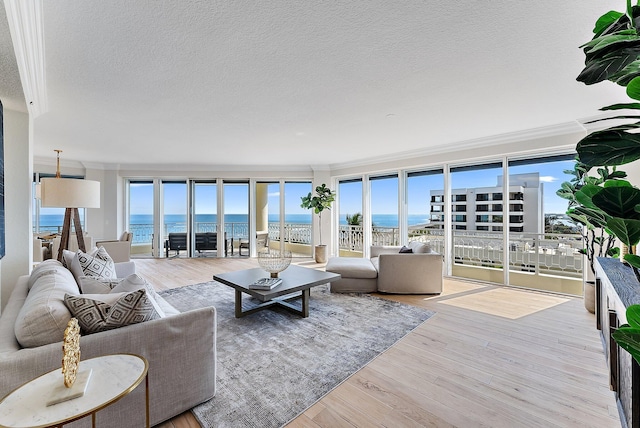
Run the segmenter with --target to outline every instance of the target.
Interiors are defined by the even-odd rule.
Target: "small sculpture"
[[[80,328],[76,318],[71,318],[64,332],[62,367],[65,388],[71,388],[76,379],[80,358]]]

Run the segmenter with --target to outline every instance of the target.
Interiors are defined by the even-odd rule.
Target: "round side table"
[[[112,404],[130,393],[144,380],[145,384],[145,402],[146,428],[150,427],[149,409],[148,362],[144,357],[131,354],[115,354],[80,361],[80,370],[93,370],[84,396],[49,406],[47,404],[55,387],[63,383],[62,369],[56,369],[37,378],[16,389],[0,401],[0,427],[59,427],[92,414],[92,427],[96,426],[96,413]]]

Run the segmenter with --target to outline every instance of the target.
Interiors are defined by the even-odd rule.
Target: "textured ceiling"
[[[506,1],[339,1],[323,2],[274,0],[263,2],[226,1],[88,0],[44,1],[46,72],[49,111],[35,119],[35,156],[53,157],[53,149],[63,149],[67,159],[110,164],[191,165],[326,165],[352,162],[439,147],[463,146],[465,141],[561,124],[596,115],[598,107],[620,100],[623,92],[610,83],[587,87],[575,81],[584,61],[578,46],[589,39],[595,19],[609,9],[624,9],[624,1],[543,0],[538,2]],[[0,27],[3,73],[6,36],[5,22]]]
[[[7,21],[7,17],[3,6],[0,10],[0,100],[5,108],[26,113],[27,111],[24,95],[21,83],[12,42]]]

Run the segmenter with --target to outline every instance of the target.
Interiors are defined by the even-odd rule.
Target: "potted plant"
[[[566,174],[573,176],[570,181],[562,183],[561,187],[555,194],[569,201],[566,213],[571,219],[581,225],[580,232],[582,236],[584,248],[580,251],[586,258],[590,269],[585,271],[585,277],[583,287],[584,306],[591,313],[595,313],[595,271],[594,262],[596,257],[617,257],[619,253],[619,248],[615,247],[615,237],[606,226],[608,215],[593,204],[590,193],[609,180],[626,178],[626,173],[616,170],[614,166],[612,171],[607,167],[597,169],[599,177],[592,177],[587,174],[589,168],[577,159],[572,170],[564,170]]]
[[[640,5],[631,6],[631,1],[627,0],[626,13],[611,11],[600,17],[595,25],[593,39],[583,46],[585,54],[585,67],[576,79],[588,85],[608,80],[626,87],[627,95],[634,100],[640,100],[640,35],[635,23],[640,17]],[[597,186],[587,189],[592,205],[606,214],[606,227],[624,244],[628,247],[630,254],[624,255],[624,260],[633,267],[637,277],[640,266],[640,257],[634,253],[634,247],[640,240],[640,190],[629,182],[624,180],[605,181],[602,186]],[[635,122],[618,125],[590,133],[576,145],[579,160],[587,170],[599,166],[607,168],[628,163],[640,159],[640,134],[636,133],[640,126],[640,113],[627,113],[595,121],[618,119],[634,120]],[[602,107],[602,111],[633,110],[640,110],[640,102],[631,102]]]
[[[608,12],[598,19],[594,28],[594,38],[584,45],[585,65],[577,80],[589,85],[608,80],[627,88],[626,93],[633,101],[602,107],[603,111],[631,110],[631,113],[625,113],[600,120],[631,120],[631,123],[618,124],[589,134],[579,142],[576,148],[579,160],[589,169],[597,166],[608,167],[626,164],[640,159],[640,134],[636,132],[640,127],[640,103],[634,101],[640,100],[640,30],[637,25],[640,24],[640,5],[631,5],[631,0],[627,0],[625,13],[614,11]],[[624,257],[625,262],[631,266],[639,280],[640,256],[634,254],[634,247],[640,240],[640,190],[626,180],[613,180],[591,190],[590,196],[592,204],[607,215],[606,226],[630,251]],[[627,324],[617,329],[612,336],[617,343],[631,354],[636,361],[640,362],[640,305],[632,305],[627,308]]]
[[[301,197],[301,207],[307,209],[313,209],[316,215],[318,213],[319,237],[319,245],[315,245],[315,259],[317,263],[325,263],[327,259],[326,245],[322,245],[322,224],[321,217],[324,210],[331,210],[331,205],[335,200],[335,192],[331,191],[324,183],[322,185],[315,188],[315,196],[310,191],[307,196]]]

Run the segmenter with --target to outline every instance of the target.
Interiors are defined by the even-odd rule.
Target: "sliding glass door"
[[[223,192],[224,198],[223,202],[224,212],[224,236],[218,237],[219,248],[224,248],[225,252],[219,251],[217,256],[230,256],[236,253],[234,247],[238,247],[240,242],[245,242],[251,246],[256,234],[250,233],[249,215],[250,211],[249,202],[249,185],[248,181],[237,181],[225,180],[223,183]]]
[[[407,221],[407,242],[418,241],[429,243],[430,247],[435,251],[444,254],[444,202],[443,197],[440,193],[444,187],[444,174],[442,169],[433,169],[435,170],[413,171],[407,173],[406,189]]]
[[[372,245],[400,245],[400,240],[398,210],[398,174],[393,175],[373,176],[369,178],[370,186],[371,230],[370,241]]]
[[[452,272],[454,276],[498,283],[504,283],[503,230],[504,225],[503,210],[503,171],[501,162],[455,167],[450,168],[451,196],[450,217],[451,221],[453,252]],[[436,193],[437,198],[445,195]],[[434,207],[440,203],[433,202]]]
[[[132,251],[132,256],[150,257],[152,254],[152,243],[154,236],[154,184],[153,180],[140,180],[136,181],[129,181],[128,191],[129,201],[128,202],[129,214],[128,222],[129,226],[129,231],[133,233]]]
[[[508,199],[505,191],[504,205],[508,206],[509,224],[509,283],[516,286],[573,294],[582,294],[583,256],[580,252],[583,246],[578,226],[566,215],[567,201],[556,194],[562,182],[570,178],[562,172],[573,169],[574,155],[556,156],[509,160],[509,186]]]
[[[339,219],[338,224],[338,247],[340,256],[345,257],[362,257],[364,248],[364,232],[363,193],[363,181],[359,177],[358,179],[339,180],[337,194],[339,211],[338,215]]]

